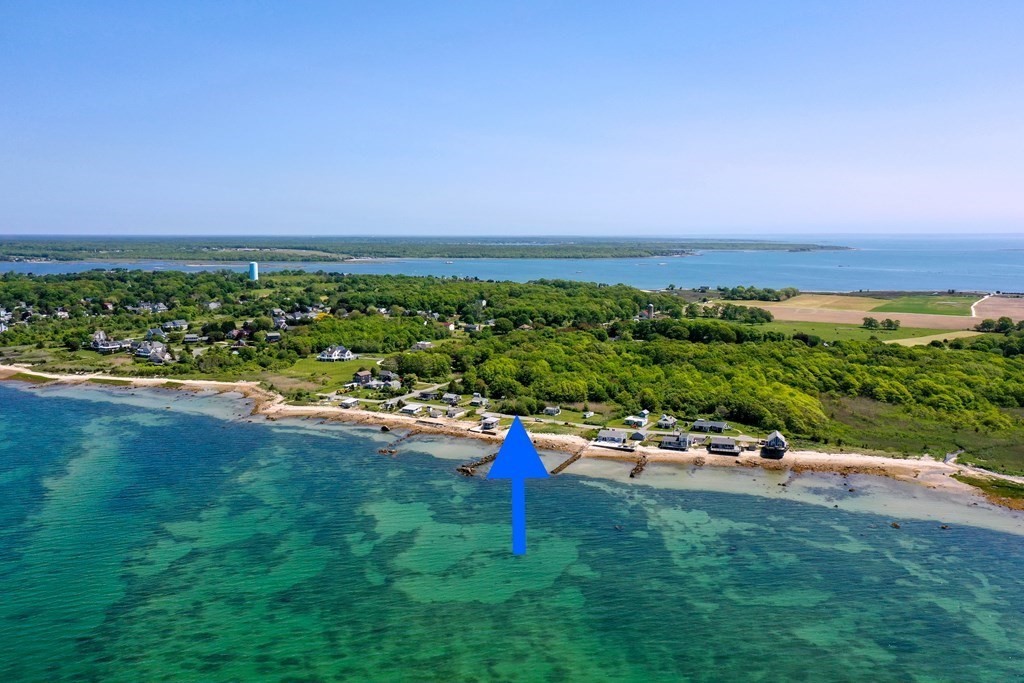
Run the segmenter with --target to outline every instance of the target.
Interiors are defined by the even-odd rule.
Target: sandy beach
[[[686,467],[751,468],[798,473],[806,472],[880,476],[962,494],[982,495],[978,490],[953,478],[953,474],[969,474],[1023,482],[1024,478],[1000,475],[978,468],[955,463],[948,463],[930,457],[900,458],[852,453],[834,453],[804,450],[790,450],[780,459],[764,458],[756,451],[744,451],[738,456],[710,454],[703,449],[680,452],[639,445],[634,451],[623,451],[594,445],[583,437],[565,434],[531,434],[537,448],[597,459],[636,463],[645,457],[647,462],[670,464]],[[121,387],[154,388],[240,394],[252,401],[252,414],[271,420],[292,418],[325,420],[409,430],[415,432],[481,440],[498,445],[504,437],[504,429],[494,433],[481,433],[478,423],[448,418],[430,418],[343,408],[331,405],[294,405],[286,403],[282,396],[260,386],[258,382],[179,379],[162,377],[136,378],[98,374],[70,375],[39,372],[23,366],[0,364],[0,380],[18,379],[19,374],[33,375],[64,384],[100,384],[114,381]],[[1024,510],[1024,502],[992,498],[993,503]]]

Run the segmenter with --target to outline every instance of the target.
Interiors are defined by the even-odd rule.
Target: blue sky
[[[453,3],[183,2],[160,3],[0,2],[0,233],[211,234],[721,235],[871,233],[1024,232],[1024,2],[869,1],[857,2],[647,2]]]

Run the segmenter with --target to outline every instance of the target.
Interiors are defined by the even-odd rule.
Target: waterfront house
[[[665,414],[663,414],[657,423],[657,427],[663,429],[674,429],[677,423],[677,419],[675,417]]]
[[[555,416],[560,415],[561,411],[559,406],[548,406],[544,408],[543,414],[549,416]]]
[[[721,433],[731,428],[727,422],[721,421],[711,421],[702,419],[698,419],[693,424],[692,428],[696,431]]]
[[[647,416],[643,415],[638,416],[629,416],[624,419],[625,425],[636,428],[642,428],[647,426],[648,422]]]
[[[395,411],[398,407],[399,399],[394,398],[386,401],[382,404],[382,410],[387,411]]]
[[[624,445],[627,439],[627,435],[625,431],[614,429],[604,429],[599,431],[596,441],[597,443],[618,446]]]
[[[784,453],[788,448],[788,443],[785,437],[777,430],[769,434],[765,441],[763,448],[766,451],[777,453]]]
[[[354,383],[365,386],[370,383],[373,379],[371,371],[367,370],[361,370],[354,373],[353,377]]]
[[[441,400],[445,403],[452,406],[456,405],[460,402],[461,398],[460,394],[450,393],[444,393]]]
[[[646,434],[641,431],[632,431],[629,435],[629,439],[633,441],[644,441],[646,438]]]
[[[428,409],[428,416],[432,418],[437,418],[441,417],[444,413],[440,408],[431,406]]]
[[[679,434],[677,435],[668,435],[664,437],[659,444],[659,448],[680,451],[686,451],[693,446],[698,444],[703,438],[688,434]]]
[[[446,412],[446,417],[454,419],[460,417],[466,413],[466,409],[458,406],[453,405],[448,408]]]
[[[735,439],[729,437],[715,436],[711,438],[708,451],[712,453],[727,455],[737,455],[741,452],[741,448],[737,443]]]
[[[422,404],[413,403],[409,403],[402,407],[400,413],[407,415],[418,415],[423,411],[424,407]]]
[[[149,363],[156,365],[162,365],[172,361],[172,357],[163,344],[154,344],[155,348],[152,349],[148,357]]]
[[[340,407],[346,409],[350,409],[358,407],[359,403],[358,399],[352,397],[348,397],[340,400]]]
[[[317,356],[317,361],[330,362],[346,361],[354,359],[355,355],[348,349],[341,345],[328,347]]]
[[[481,419],[481,429],[485,431],[492,431],[498,428],[500,420],[498,417],[486,416]]]
[[[145,341],[136,345],[135,350],[135,356],[142,358],[149,358],[155,353],[161,354],[166,352],[166,346],[162,343],[154,341]]]

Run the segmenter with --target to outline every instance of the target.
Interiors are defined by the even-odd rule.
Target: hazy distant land
[[[56,236],[27,239],[14,237],[0,238],[0,261],[34,260],[61,261],[93,260],[128,261],[143,259],[181,260],[194,259],[222,262],[257,260],[297,262],[338,262],[357,259],[396,258],[587,258],[603,258],[688,256],[703,250],[809,251],[844,250],[848,247],[771,240],[713,239],[664,240],[658,239],[544,238],[519,239],[512,237],[476,238],[439,237],[348,238],[322,237],[299,238],[281,237],[141,238],[137,237],[67,237]]]

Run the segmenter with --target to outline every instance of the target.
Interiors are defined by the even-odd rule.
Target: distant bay
[[[527,281],[541,279],[569,279],[614,284],[621,283],[645,289],[658,289],[673,285],[683,288],[739,284],[772,287],[793,286],[805,291],[901,290],[906,291],[958,290],[963,291],[1024,291],[1024,236],[979,237],[975,238],[844,238],[834,243],[850,246],[851,250],[823,251],[708,251],[685,257],[590,259],[393,259],[340,262],[260,263],[263,272],[285,269],[298,269],[365,274],[393,274],[472,277],[496,280]],[[187,272],[222,269],[243,271],[247,264],[162,261],[82,261],[33,263],[25,262],[0,263],[0,271],[43,274],[77,272],[99,268],[128,268],[180,270]]]

